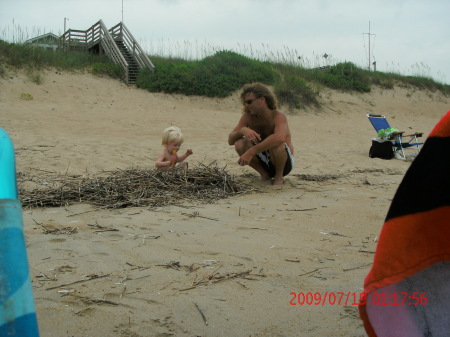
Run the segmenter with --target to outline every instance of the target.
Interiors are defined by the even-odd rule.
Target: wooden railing
[[[101,19],[98,23],[101,27],[98,34],[100,34],[99,38],[101,42],[101,45],[106,55],[111,58],[114,62],[122,67],[124,71],[124,77],[128,84],[129,76],[129,65],[123,56],[117,45]],[[95,42],[94,38],[96,37],[96,33],[94,30],[92,34],[92,38],[93,43]]]
[[[120,23],[108,30],[102,20],[100,20],[86,31],[68,29],[61,37],[62,47],[66,49],[88,49],[99,43],[103,52],[117,64],[123,68],[125,81],[129,84],[129,65],[122,54],[115,41],[122,41],[130,52],[138,64],[140,68],[146,67],[153,71],[155,67],[143,50],[123,23]]]
[[[134,58],[137,62],[140,68],[144,68],[146,67],[153,71],[155,67],[146,54],[142,49],[139,44],[134,38],[133,36],[124,24],[121,22],[109,30],[111,34],[113,39],[117,41],[118,40],[123,42]]]

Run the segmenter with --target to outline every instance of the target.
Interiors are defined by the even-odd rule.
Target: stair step
[[[128,84],[131,84],[136,82],[139,72],[140,68],[139,64],[124,42],[125,41],[115,41],[116,44],[121,54],[128,64],[128,77],[126,80]]]

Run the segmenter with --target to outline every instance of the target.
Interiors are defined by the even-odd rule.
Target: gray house
[[[60,38],[54,34],[52,33],[48,33],[43,35],[42,35],[25,41],[25,44],[31,44],[34,46],[40,47],[55,51],[59,47],[60,43]]]

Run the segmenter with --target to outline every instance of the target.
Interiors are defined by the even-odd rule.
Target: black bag
[[[392,159],[394,156],[394,154],[392,142],[388,141],[382,141],[372,140],[372,146],[371,146],[369,151],[369,155],[371,158]]]

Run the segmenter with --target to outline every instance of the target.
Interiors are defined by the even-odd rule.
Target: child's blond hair
[[[175,126],[170,126],[172,127],[167,127],[163,132],[162,144],[166,144],[165,145],[174,143],[183,142],[184,140],[183,134],[181,133],[181,129]]]

